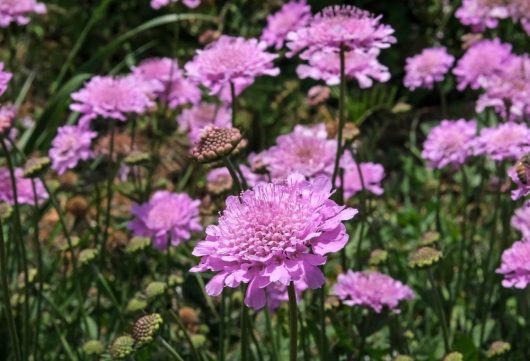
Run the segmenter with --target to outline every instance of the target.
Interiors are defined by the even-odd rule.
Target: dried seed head
[[[439,261],[442,257],[442,252],[438,250],[431,247],[421,247],[412,253],[409,257],[409,267],[414,268],[425,268],[431,266]]]
[[[369,264],[372,266],[376,266],[386,261],[388,257],[388,253],[386,250],[380,249],[376,249],[371,252],[369,260]]]
[[[134,313],[142,310],[146,308],[148,304],[145,300],[138,298],[132,298],[128,303],[126,307],[126,312],[129,313]]]
[[[24,169],[24,177],[31,178],[36,178],[42,175],[48,168],[51,162],[48,157],[35,157],[29,159],[26,163]]]
[[[162,295],[166,292],[167,287],[166,283],[157,281],[149,283],[144,292],[148,298],[153,299],[158,297]]]
[[[504,354],[508,352],[511,348],[511,347],[510,343],[502,341],[494,341],[490,346],[485,355],[489,358],[493,358]]]
[[[185,325],[190,325],[197,324],[199,321],[198,315],[196,311],[192,308],[188,307],[183,307],[179,309],[179,316],[182,321]]]
[[[89,204],[88,200],[84,197],[78,195],[68,199],[68,200],[66,204],[66,210],[73,215],[78,218],[83,218],[87,213],[89,209]]]
[[[451,352],[444,357],[443,361],[464,361],[463,356],[461,353],[457,352]]]
[[[241,141],[242,137],[240,131],[235,128],[219,128],[210,126],[203,129],[200,140],[191,151],[191,154],[194,159],[202,163],[212,162],[217,160],[232,153]]]
[[[112,359],[124,359],[132,355],[134,351],[134,346],[135,342],[133,338],[129,335],[124,335],[116,337],[112,343],[109,348],[109,353]]]
[[[80,252],[79,254],[79,258],[78,258],[81,265],[87,265],[94,261],[98,254],[98,250],[93,248],[88,248],[90,249],[85,249]]]
[[[124,162],[126,164],[130,166],[138,165],[142,165],[148,163],[151,157],[149,153],[138,151],[132,151],[130,154],[125,157]]]
[[[103,353],[104,351],[104,345],[98,340],[89,340],[82,346],[83,350],[86,355],[98,355]]]
[[[133,237],[129,242],[125,249],[126,253],[132,254],[136,253],[145,249],[151,245],[151,239],[147,237],[142,237],[136,236],[138,237]]]
[[[140,318],[134,323],[133,328],[133,337],[136,343],[136,347],[141,347],[152,342],[156,336],[158,332],[163,321],[162,317],[157,313],[144,316]]]

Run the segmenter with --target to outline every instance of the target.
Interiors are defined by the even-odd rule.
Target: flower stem
[[[265,315],[267,332],[269,336],[271,345],[272,357],[271,357],[273,361],[278,361],[279,359],[278,357],[276,344],[273,330],[272,325],[269,308],[268,309],[268,305],[266,305],[265,308]]]
[[[319,289],[319,313],[320,333],[320,337],[319,341],[320,345],[321,361],[327,361],[327,340],[326,336],[325,313],[325,284]]]
[[[297,340],[298,332],[297,327],[298,329],[297,318],[297,309],[296,294],[293,281],[292,280],[288,287],[289,311],[290,338],[290,344],[289,361],[297,361]]]
[[[340,51],[340,84],[339,107],[339,119],[337,139],[337,150],[332,178],[332,186],[334,190],[336,186],[335,183],[338,175],[338,171],[343,148],[342,147],[342,142],[343,130],[345,122],[345,102],[346,90],[345,67],[345,51],[343,46],[341,46]]]
[[[38,360],[39,358],[37,354],[39,347],[39,337],[42,317],[41,313],[42,307],[42,297],[44,280],[42,258],[42,252],[40,243],[39,238],[39,213],[38,204],[37,189],[35,179],[31,179],[32,185],[34,204],[34,240],[35,248],[37,255],[37,274],[38,282],[37,305],[37,311],[35,329],[35,339],[33,349],[33,355],[34,359]]]
[[[178,326],[181,330],[183,333],[185,338],[189,345],[192,354],[195,361],[201,361],[202,359],[196,349],[186,327],[182,322],[179,316],[172,309],[168,309],[170,314],[176,322]]]
[[[233,181],[237,188],[239,192],[243,192],[244,189],[242,184],[241,183],[237,174],[237,170],[232,162],[229,157],[225,157],[224,156],[223,161],[229,172],[233,180]]]
[[[241,361],[248,361],[249,349],[249,340],[248,319],[249,315],[248,314],[248,310],[246,306],[243,301],[242,305],[241,318]]]
[[[179,361],[184,361],[184,359],[175,351],[173,347],[160,336],[159,335],[158,339],[161,344],[168,353],[172,356],[174,360]]]
[[[436,305],[439,315],[440,323],[442,327],[442,331],[445,351],[446,355],[450,351],[449,342],[449,334],[446,317],[442,302],[442,299],[437,287],[436,286],[432,270],[430,268],[427,272],[432,291],[433,291]]]
[[[2,224],[0,219],[0,276],[2,284],[3,293],[5,306],[5,310],[9,335],[13,346],[16,361],[22,361],[22,358],[19,340],[13,315],[10,292],[9,287],[7,269],[7,260],[5,250],[5,244]]]
[[[219,361],[224,361],[225,359],[225,319],[226,297],[226,293],[222,291],[220,307],[219,328]]]
[[[109,169],[108,179],[107,184],[107,202],[105,224],[103,239],[101,246],[100,252],[101,254],[100,258],[101,266],[103,267],[105,266],[106,252],[106,245],[108,240],[110,223],[111,217],[111,209],[113,192],[112,188],[115,172],[111,169]],[[111,119],[110,124],[110,134],[109,157],[109,161],[111,165],[113,161],[114,148],[115,132],[115,121]]]

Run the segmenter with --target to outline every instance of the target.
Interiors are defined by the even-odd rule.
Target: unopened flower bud
[[[409,258],[409,266],[412,268],[425,268],[431,266],[439,261],[442,257],[442,252],[434,248],[430,247],[421,247],[412,253]]]
[[[66,210],[73,215],[78,218],[83,218],[87,213],[89,209],[89,204],[86,198],[83,197],[78,195],[73,197],[69,199],[68,200],[66,204]]]
[[[152,282],[145,288],[145,293],[148,298],[153,299],[158,297],[162,295],[166,292],[167,287],[166,283],[162,282],[154,281],[156,282]]]
[[[51,162],[48,157],[36,157],[34,158],[30,158],[26,163],[24,169],[24,176],[28,178],[36,178],[42,175],[48,168]]]
[[[163,321],[162,317],[157,313],[144,316],[140,318],[134,323],[133,328],[133,337],[136,343],[136,347],[141,347],[153,341],[157,334]]]
[[[148,303],[144,300],[139,298],[132,298],[128,303],[126,307],[126,312],[129,313],[134,313],[143,310],[147,307]]]
[[[9,219],[13,212],[13,210],[12,206],[7,203],[0,203],[0,220],[2,220],[3,221]]]
[[[79,255],[79,263],[82,265],[87,265],[94,261],[98,254],[98,250],[93,248],[88,248],[90,249],[85,249],[80,252]]]
[[[142,237],[138,236],[132,238],[127,245],[125,251],[130,254],[136,253],[141,251],[145,249],[150,246],[151,242],[151,239],[147,237]]]
[[[197,324],[199,321],[198,315],[196,311],[192,308],[188,307],[183,307],[179,309],[179,316],[183,323],[183,324],[188,325]]]
[[[109,351],[110,356],[114,359],[124,359],[132,355],[134,351],[134,346],[135,342],[133,338],[129,335],[124,335],[116,337],[110,346]]]
[[[502,355],[506,353],[511,349],[511,345],[507,342],[501,341],[494,341],[490,346],[485,355],[489,358],[493,358]]]
[[[98,355],[103,353],[104,351],[104,347],[102,343],[98,340],[89,340],[82,346],[83,350],[86,355]]]
[[[221,128],[210,126],[203,129],[201,136],[199,141],[191,151],[191,154],[193,158],[202,163],[212,162],[217,160],[232,153],[239,143],[241,142],[242,138],[240,131],[235,128]]]
[[[150,159],[150,155],[147,153],[139,151],[132,151],[131,153],[124,158],[124,163],[131,166],[136,165],[141,165],[147,163]]]
[[[451,352],[444,357],[443,361],[464,361],[463,356],[461,353],[457,352]]]

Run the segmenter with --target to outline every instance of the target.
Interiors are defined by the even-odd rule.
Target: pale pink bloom
[[[454,62],[454,57],[448,53],[446,47],[436,47],[434,48],[426,48],[421,53],[406,60],[406,74],[404,80],[405,86],[411,90],[418,88],[423,88],[432,89],[434,84],[442,81]]]
[[[277,51],[282,48],[286,40],[287,34],[305,25],[311,17],[311,9],[309,5],[307,5],[306,0],[293,0],[283,5],[279,11],[267,17],[267,25],[262,34],[260,39],[270,46],[274,46]]]

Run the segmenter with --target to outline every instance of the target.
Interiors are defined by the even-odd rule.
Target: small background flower
[[[417,55],[407,59],[405,68],[406,74],[404,80],[405,86],[411,90],[418,88],[423,88],[432,89],[434,84],[442,81],[454,62],[454,57],[448,53],[446,47],[437,47],[433,48],[427,48]]]
[[[294,31],[303,26],[308,22],[311,16],[311,9],[305,0],[295,0],[284,4],[280,10],[275,13],[268,16],[267,19],[267,25],[263,31],[260,40],[265,42],[269,46],[273,46],[277,50],[282,48],[286,40],[287,34],[292,31]]]
[[[24,177],[23,174],[23,169],[19,168],[15,168],[15,176],[17,196],[17,200],[19,204],[35,205],[32,180]],[[3,166],[0,170],[0,201],[13,205],[15,201],[9,169]],[[37,179],[35,181],[37,202],[40,203],[49,197],[41,181]]]
[[[501,161],[507,159],[517,159],[530,151],[530,130],[526,125],[510,122],[504,123],[492,128],[483,128],[474,143],[474,155],[480,155],[487,156],[496,161]]]
[[[502,255],[501,266],[495,271],[498,273],[503,275],[505,277],[501,284],[505,287],[525,288],[530,282],[530,243],[527,239],[515,242],[512,247],[504,251]]]
[[[97,132],[92,131],[82,126],[77,126],[67,125],[59,128],[58,127],[57,134],[53,140],[49,153],[52,165],[50,166],[59,174],[64,174],[68,169],[73,169],[80,161],[90,159],[93,155],[91,148],[92,140],[97,136]]]
[[[3,95],[6,90],[8,86],[8,84],[12,77],[12,73],[8,72],[4,70],[4,65],[1,61],[0,64],[0,96]]]
[[[8,27],[11,23],[15,23],[19,25],[25,25],[29,23],[30,19],[29,17],[32,13],[37,14],[45,14],[47,11],[46,4],[34,0],[4,0],[0,2],[0,27]]]

